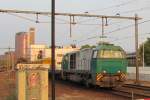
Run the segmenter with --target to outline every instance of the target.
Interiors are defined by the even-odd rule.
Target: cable
[[[99,18],[92,18],[94,19],[89,18],[89,19],[82,20],[76,23],[78,23],[78,24],[82,23],[87,22],[98,19]]]
[[[99,28],[98,29],[97,27],[93,29],[89,32],[87,33],[93,33],[97,32]],[[83,38],[83,37],[82,36],[82,38]]]
[[[141,8],[132,10],[130,10],[122,12],[119,13],[130,13],[138,11],[142,11],[148,9],[150,9],[150,7],[145,7]]]
[[[131,1],[124,2],[116,5],[112,5],[112,6],[100,9],[94,10],[90,10],[85,12],[94,12],[101,11],[114,8],[117,7],[124,6],[136,1],[137,0],[129,0]]]
[[[62,21],[68,23],[70,22],[64,19],[58,18],[54,18],[57,20]],[[50,15],[46,15],[44,16],[51,17]]]
[[[37,22],[34,20],[26,17],[20,16],[12,13],[8,13],[6,14],[12,15],[19,18],[27,20],[33,22]]]
[[[126,29],[130,27],[133,27],[135,25],[133,24],[127,26],[117,29],[116,29],[107,33],[104,34],[107,34],[112,33],[118,31],[120,31]],[[99,36],[92,36],[94,37],[90,37],[86,39],[79,41],[80,42],[85,41],[96,38],[99,38]],[[137,24],[139,24],[139,25],[150,21],[150,20],[146,20]]]
[[[122,37],[124,38],[117,39],[113,41],[109,41],[112,42],[113,42],[121,40],[128,39],[134,37],[133,34],[132,36]],[[141,34],[138,35],[149,34],[150,34],[150,33],[143,33]]]
[[[19,18],[27,20],[32,22],[36,22],[37,21],[26,17],[15,14],[11,13],[6,13],[8,14]],[[42,21],[38,21],[38,23],[50,23],[50,21],[44,21],[46,22]],[[57,20],[62,21],[69,22],[67,21],[62,19],[56,18]],[[67,23],[59,23],[58,21],[58,24],[69,24]]]
[[[36,22],[37,21],[26,17],[25,17],[14,14],[10,13],[7,14],[12,15],[19,18],[27,20],[32,22]],[[60,21],[64,21],[68,23],[55,22],[58,24],[69,24],[69,21],[63,20],[64,19],[55,18]],[[50,21],[38,21],[38,23],[50,23]],[[99,24],[79,24],[82,25],[101,25]]]
[[[10,15],[16,16],[16,17],[27,20],[33,22],[35,22],[36,24],[37,21],[29,18],[17,15],[16,14],[8,13]],[[82,24],[82,22],[84,22],[88,20],[90,19],[88,19],[83,21],[82,21],[78,23],[75,24],[82,25],[94,25],[92,26],[102,25],[100,24]],[[69,21],[63,20],[65,19],[56,18],[57,20],[66,22],[67,23],[55,22],[58,24],[69,24]],[[38,23],[50,23],[50,21],[38,21]],[[119,22],[115,22],[108,25],[112,25],[113,24],[114,26],[114,23],[118,23]],[[93,19],[91,20],[94,20],[99,19],[97,18]]]
[[[60,18],[56,18],[56,20],[62,21],[68,23],[70,22],[68,21]]]
[[[82,24],[77,22],[76,25],[82,25],[87,26],[85,25],[90,26],[100,26],[102,24],[98,23],[100,24],[96,23],[92,23]],[[110,25],[114,25],[122,22],[112,22],[114,23],[109,23],[109,27]],[[39,21],[39,23],[50,23],[50,21]],[[68,23],[57,22],[55,22],[58,24],[70,24]]]

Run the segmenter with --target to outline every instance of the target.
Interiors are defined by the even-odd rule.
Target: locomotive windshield
[[[124,53],[121,51],[107,50],[100,50],[98,54],[98,58],[124,58]]]

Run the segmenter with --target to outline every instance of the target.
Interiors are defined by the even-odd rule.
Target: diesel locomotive
[[[127,63],[125,51],[119,46],[116,46],[112,44],[103,44],[96,46],[96,48],[81,49],[81,50],[65,54],[62,61],[61,75],[62,79],[67,80],[84,83],[86,86],[93,85],[99,86],[102,87],[114,87],[120,85],[124,84],[123,83],[126,79],[127,67]]]

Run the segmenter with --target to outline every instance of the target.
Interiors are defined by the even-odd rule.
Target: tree
[[[91,48],[91,46],[87,44],[80,47],[82,48],[80,49]]]
[[[97,46],[93,45],[92,46],[87,44],[82,46],[81,45],[81,49],[90,48],[95,48]]]
[[[111,44],[109,42],[101,41],[100,42],[99,40],[98,45],[106,45]]]
[[[96,48],[96,46],[94,45],[92,45],[91,48]]]
[[[146,42],[141,45],[140,44],[139,53],[140,57],[143,58],[143,44],[144,46],[144,56],[145,64],[148,66],[150,66],[150,38],[148,38]]]

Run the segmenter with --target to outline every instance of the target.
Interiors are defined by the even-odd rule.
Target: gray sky
[[[90,14],[112,15],[116,15],[118,13],[123,16],[132,16],[136,13],[141,17],[143,18],[140,22],[147,20],[150,20],[150,0],[56,0],[56,12],[60,12],[81,13],[87,12]],[[50,45],[50,35],[51,31],[50,29],[51,27],[49,22],[51,18],[47,16],[39,16],[41,22],[47,22],[45,23],[41,23],[37,24],[28,20],[22,19],[10,14],[4,14],[0,13],[0,19],[1,23],[0,24],[1,28],[0,31],[1,35],[0,40],[0,48],[14,47],[15,41],[15,33],[21,31],[28,31],[29,27],[35,27],[37,32],[36,35],[36,41],[37,43]],[[87,41],[81,41],[88,38],[97,36],[101,34],[101,19],[76,17],[75,20],[77,24],[73,26],[73,30],[72,32],[73,36],[71,39],[69,36],[69,24],[67,24],[70,18],[66,17],[56,17],[56,41],[57,45],[67,45],[71,43],[74,43],[74,40],[76,40],[78,45],[89,44],[96,44],[99,40],[99,38],[95,38],[86,40]],[[134,27],[123,29],[122,28],[134,23],[133,21],[108,19],[108,25],[109,26],[105,27],[105,31],[107,38],[108,36],[107,41],[111,41],[117,45],[119,45],[123,47],[126,51],[134,51],[134,38],[130,36],[134,36]],[[3,9],[12,9],[24,10],[47,11],[51,11],[51,0],[1,0],[0,4],[0,8]],[[150,28],[149,30],[150,22],[146,22],[144,23],[139,25],[139,42],[141,43],[146,40],[147,37],[150,37],[150,34],[143,34],[146,33],[150,33]],[[29,18],[35,20],[37,16],[33,15],[27,15],[19,14],[19,16],[21,16]],[[112,33],[108,33],[114,30],[119,30],[120,28],[120,31],[116,31]],[[64,24],[61,23],[66,23]],[[93,24],[91,25],[88,24]]]

